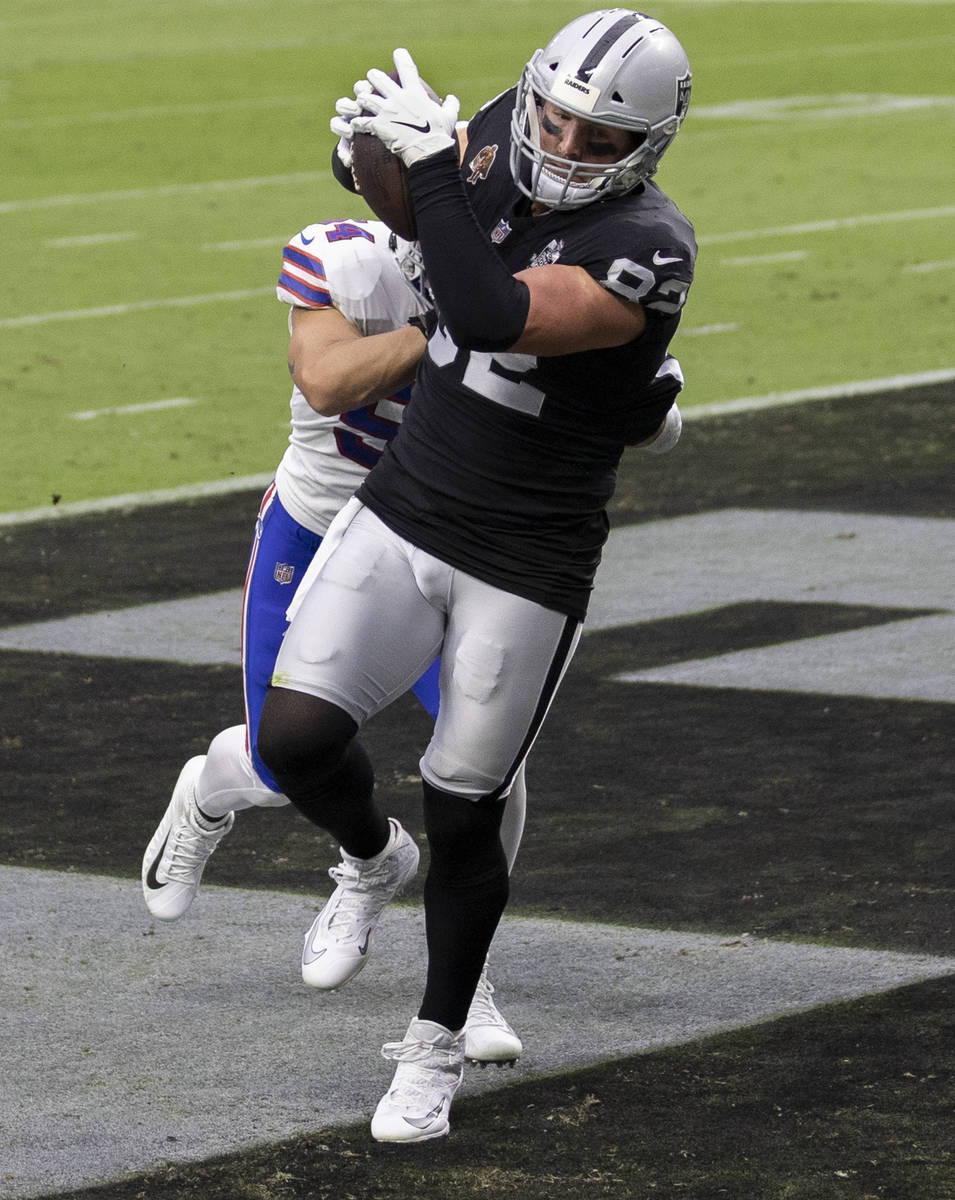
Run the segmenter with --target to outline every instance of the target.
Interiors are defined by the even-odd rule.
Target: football
[[[352,139],[352,172],[360,194],[377,217],[402,238],[413,242],[418,237],[413,205],[407,179],[407,169],[399,157],[391,153],[375,135],[355,133]],[[422,79],[423,86],[432,99],[440,100],[433,89]],[[397,78],[393,71],[390,77]]]

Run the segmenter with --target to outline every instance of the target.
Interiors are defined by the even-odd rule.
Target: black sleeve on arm
[[[338,155],[337,146],[332,150],[331,162],[332,172],[337,181],[345,188],[353,193],[358,194],[358,189],[355,183],[351,170],[344,165]]]
[[[458,347],[481,351],[506,350],[517,341],[525,327],[531,299],[528,286],[514,277],[497,254],[472,212],[460,173],[456,146],[421,160],[409,169],[409,182],[420,241],[430,287],[434,292],[442,322]]]

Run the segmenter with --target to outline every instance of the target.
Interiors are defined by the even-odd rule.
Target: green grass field
[[[370,65],[388,65],[394,44],[408,44],[430,82],[460,95],[465,113],[514,81],[528,55],[581,7],[558,0],[545,9],[519,0],[497,0],[481,5],[396,0],[342,10],[306,3],[80,0],[66,8],[46,0],[5,0],[0,8],[0,240],[7,283],[0,305],[0,439],[4,448],[0,512],[269,472],[283,449],[286,424],[285,314],[273,292],[283,240],[311,220],[365,214],[360,201],[342,192],[328,171],[332,105]],[[655,6],[688,47],[695,75],[692,115],[665,162],[659,179],[693,220],[702,246],[697,278],[676,348],[688,372],[687,406],[953,368],[951,286],[955,247],[951,177],[953,5],[946,3],[720,3],[683,0]]]

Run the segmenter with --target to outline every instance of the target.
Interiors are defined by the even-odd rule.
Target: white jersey
[[[389,245],[390,229],[379,221],[343,220],[309,225],[286,244],[277,291],[277,298],[294,307],[319,309],[333,306],[365,336],[402,328],[409,318],[426,310],[428,304],[403,273]],[[410,393],[410,387],[385,400],[338,416],[323,416],[313,410],[296,386],[290,399],[291,427],[288,447],[276,471],[276,483],[281,504],[298,523],[323,536],[332,518],[352,495],[398,430]]]

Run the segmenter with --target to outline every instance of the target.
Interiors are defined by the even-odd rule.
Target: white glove
[[[331,131],[338,136],[339,140],[336,149],[337,156],[347,170],[351,170],[352,162],[352,122],[355,117],[362,115],[365,111],[362,101],[364,94],[371,91],[371,85],[364,79],[357,82],[354,86],[355,97],[341,97],[335,103],[336,116],[331,119],[330,124]]]
[[[394,81],[384,72],[375,69],[369,70],[367,83],[374,91],[363,92],[360,99],[364,109],[372,114],[353,118],[350,125],[354,131],[373,134],[408,167],[421,160],[456,144],[456,126],[460,105],[456,96],[448,95],[443,102],[432,100],[421,83],[416,65],[406,49],[395,49],[393,56],[399,82]]]

